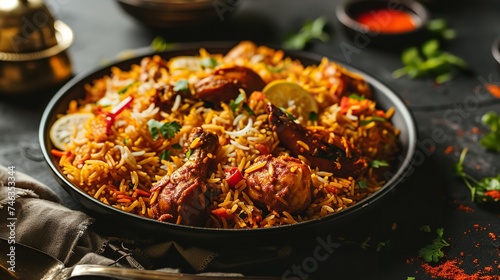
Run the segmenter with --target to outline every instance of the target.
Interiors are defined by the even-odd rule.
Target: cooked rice
[[[342,211],[383,187],[384,180],[370,169],[364,177],[357,180],[350,178],[337,178],[330,172],[311,168],[313,195],[312,203],[301,215],[292,215],[287,212],[268,211],[265,207],[253,202],[247,194],[245,180],[240,181],[234,189],[228,186],[224,169],[235,166],[244,173],[253,172],[263,167],[265,163],[254,164],[255,158],[261,154],[255,145],[264,145],[274,156],[290,154],[287,150],[281,147],[276,133],[270,129],[267,120],[266,102],[262,100],[248,100],[248,105],[255,115],[246,114],[243,110],[236,113],[225,103],[220,110],[204,107],[204,103],[175,95],[170,111],[164,111],[154,102],[158,87],[184,79],[192,82],[208,75],[213,69],[201,68],[197,71],[186,69],[169,70],[166,66],[171,62],[156,55],[142,60],[140,64],[127,69],[112,68],[112,73],[85,86],[87,94],[84,99],[71,102],[66,113],[107,111],[128,96],[134,96],[133,105],[117,116],[109,135],[96,129],[100,124],[97,116],[86,123],[83,133],[73,132],[67,154],[61,157],[59,163],[68,179],[97,200],[121,210],[146,217],[154,217],[150,205],[158,200],[158,192],[149,193],[151,186],[165,175],[171,174],[186,162],[185,149],[178,149],[179,145],[184,147],[192,128],[199,126],[218,135],[222,146],[215,156],[216,168],[207,174],[209,200],[208,211],[222,207],[234,215],[232,219],[212,214],[206,223],[206,227],[235,228],[250,228],[269,227],[300,222],[336,213]],[[331,81],[341,81],[341,77],[360,78],[357,74],[352,73],[325,58],[317,65],[304,66],[300,62],[284,56],[283,51],[255,45],[253,52],[242,53],[235,57],[235,51],[228,55],[212,54],[201,48],[197,57],[215,59],[219,67],[242,65],[255,70],[267,83],[276,79],[285,79],[298,83],[315,97],[321,109],[318,121],[298,120],[307,126],[324,128],[354,144],[366,156],[372,159],[392,161],[398,151],[398,132],[389,121],[369,121],[374,116],[388,120],[394,115],[394,108],[383,111],[376,107],[376,101],[367,100],[367,108],[363,114],[353,114],[361,105],[353,105],[343,114],[340,103],[328,104],[327,99],[343,85]],[[175,121],[181,124],[180,132],[171,139],[153,139],[146,123],[152,119],[165,123]],[[189,144],[191,149],[199,146],[198,139]],[[307,151],[310,147],[300,140],[299,144]],[[357,89],[363,89],[364,84],[356,84]],[[366,187],[361,186],[360,181],[365,181]],[[289,108],[293,112],[298,105]],[[307,164],[306,158],[298,156]],[[170,156],[164,157],[166,151]]]

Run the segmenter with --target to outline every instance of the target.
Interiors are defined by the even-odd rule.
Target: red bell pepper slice
[[[225,176],[226,176],[226,180],[231,188],[233,188],[243,179],[243,175],[242,174],[237,167],[232,167],[224,170]]]

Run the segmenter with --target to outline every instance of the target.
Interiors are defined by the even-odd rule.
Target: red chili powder
[[[496,236],[495,233],[491,232],[488,234],[491,239],[496,240]]]
[[[453,152],[453,147],[452,146],[448,146],[445,150],[445,154],[447,154],[447,155]]]
[[[465,205],[459,204],[458,207],[458,209],[469,213],[474,212],[474,209],[470,207]]]
[[[370,30],[375,31],[386,33],[398,33],[407,32],[413,30],[417,27],[415,20],[409,12],[387,9],[377,9],[379,10],[374,10],[363,13],[357,16],[355,20],[364,25]]]
[[[492,272],[487,266],[484,271],[479,271],[471,275],[468,274],[462,269],[458,266],[463,262],[459,262],[456,260],[448,260],[436,266],[433,266],[427,263],[423,263],[422,266],[425,272],[433,278],[436,278],[450,280],[492,280],[499,278],[495,276],[481,275],[485,272]]]

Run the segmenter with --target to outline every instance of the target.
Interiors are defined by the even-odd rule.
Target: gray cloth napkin
[[[293,253],[289,248],[263,248],[239,257],[237,252],[233,255],[220,256],[217,252],[196,247],[185,247],[173,241],[163,242],[148,240],[131,240],[109,236],[103,236],[92,227],[94,219],[82,212],[69,209],[60,204],[59,199],[51,189],[22,172],[16,170],[15,174],[9,174],[9,170],[0,164],[0,228],[5,229],[11,219],[15,217],[15,234],[16,242],[31,246],[56,258],[64,263],[66,267],[71,267],[77,264],[91,264],[112,265],[142,269],[149,269],[173,271],[181,271],[176,265],[181,257],[195,272],[202,273],[217,272],[217,268],[227,270],[267,263],[285,258]],[[8,238],[9,232],[1,230],[0,237]]]

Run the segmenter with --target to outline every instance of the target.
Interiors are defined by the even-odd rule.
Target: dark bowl
[[[235,10],[240,5],[229,0],[115,0],[125,12],[138,21],[150,27],[163,28],[173,28],[213,23],[218,21],[222,21]]]
[[[394,1],[390,0],[345,0],[336,6],[336,15],[346,34],[353,42],[355,47],[360,48],[371,47],[389,49],[399,49],[421,43],[427,35],[426,26],[430,18],[429,12],[426,7],[417,1],[407,0]],[[403,11],[409,13],[416,24],[415,28],[408,31],[395,33],[388,32],[384,32],[383,27],[388,24],[392,11]],[[360,14],[369,12],[379,9],[387,9],[388,13],[383,17],[377,18],[378,28],[371,30],[364,25],[355,20]]]
[[[494,59],[495,59],[499,66],[500,66],[500,37],[497,37],[494,41],[491,48],[492,54]]]
[[[412,161],[416,147],[417,135],[416,125],[412,114],[400,97],[388,87],[363,71],[347,66],[346,68],[363,76],[372,88],[379,106],[383,109],[394,107],[396,112],[392,120],[394,124],[400,131],[400,138],[401,154],[397,159],[394,167],[386,176],[387,183],[377,192],[354,205],[344,211],[317,219],[290,225],[256,229],[218,229],[187,226],[161,222],[122,211],[104,204],[82,191],[64,176],[58,164],[58,160],[51,155],[52,144],[49,135],[50,128],[56,119],[58,114],[64,113],[70,101],[84,96],[84,85],[109,74],[112,66],[127,70],[133,64],[138,64],[142,58],[153,54],[152,50],[147,50],[137,57],[115,63],[88,73],[83,73],[75,77],[57,92],[47,106],[42,116],[39,131],[39,140],[44,157],[55,177],[62,187],[86,208],[90,214],[96,218],[96,223],[105,224],[107,229],[113,231],[109,234],[125,236],[131,238],[149,238],[170,239],[206,247],[216,247],[239,244],[252,247],[256,244],[278,244],[282,242],[300,242],[315,232],[331,232],[336,228],[340,228],[345,221],[353,221],[358,215],[363,213],[373,205],[392,193],[399,184],[412,169]],[[223,42],[197,43],[178,45],[177,49],[159,53],[165,59],[176,56],[198,54],[199,48],[203,46],[209,53],[226,53],[235,43]],[[304,65],[318,64],[323,56],[301,52],[287,52],[286,54],[294,58],[300,59]],[[246,240],[252,242],[240,242]]]

